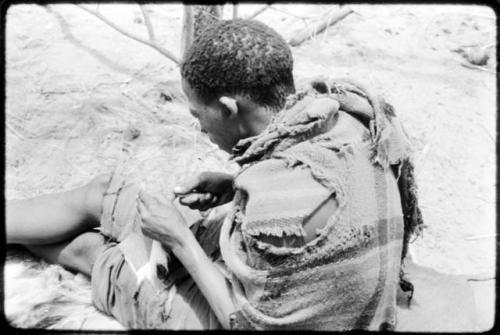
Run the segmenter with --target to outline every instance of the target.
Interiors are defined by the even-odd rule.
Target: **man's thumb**
[[[181,183],[180,184],[180,185],[175,186],[173,190],[174,194],[178,195],[189,194],[187,193],[192,193],[196,187],[198,187],[200,182],[198,176],[194,178],[190,179]]]

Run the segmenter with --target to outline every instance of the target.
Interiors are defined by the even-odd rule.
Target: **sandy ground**
[[[118,33],[76,6],[62,4],[49,7],[33,5],[15,5],[8,10],[6,32],[6,199],[20,198],[72,188],[83,184],[93,176],[141,157],[134,169],[144,168],[150,160],[160,157],[169,180],[162,186],[168,187],[184,176],[206,169],[235,169],[223,161],[228,157],[195,131],[196,124],[188,112],[179,85],[179,71],[176,65],[157,52]],[[369,6],[355,5],[356,12],[315,38],[294,49],[296,80],[322,75],[357,78],[385,96],[395,107],[414,145],[421,206],[427,227],[423,237],[412,244],[412,252],[418,263],[446,273],[493,276],[495,269],[495,161],[496,103],[495,48],[491,48],[491,58],[484,71],[462,67],[463,58],[451,50],[469,44],[486,45],[496,40],[495,15],[491,8],[475,6]],[[274,28],[287,39],[336,6],[320,5],[278,5],[276,10],[268,10],[257,18]],[[149,6],[158,41],[175,54],[179,55],[182,9],[179,4]],[[119,25],[146,38],[146,30],[138,5],[100,5],[100,11]],[[240,12],[243,16],[254,12],[260,5],[241,5]],[[228,16],[232,6],[226,6]]]

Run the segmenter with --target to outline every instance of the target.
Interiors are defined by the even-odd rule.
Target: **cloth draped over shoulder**
[[[222,225],[220,239],[221,255],[229,271],[237,312],[232,315],[232,328],[348,330],[352,329],[393,330],[396,322],[395,310],[397,286],[402,279],[401,264],[410,235],[421,231],[422,218],[418,207],[409,140],[391,106],[359,84],[348,80],[318,80],[312,82],[309,88],[290,97],[286,107],[260,135],[240,141],[234,149],[234,160],[243,167],[235,179],[236,194],[232,209]],[[337,201],[337,208],[311,242],[299,243],[305,234],[302,223],[325,201],[332,197]],[[274,242],[267,237],[274,237],[282,242]]]

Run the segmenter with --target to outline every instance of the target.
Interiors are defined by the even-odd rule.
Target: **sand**
[[[189,115],[179,82],[180,76],[177,66],[156,51],[125,37],[74,5],[62,4],[53,6],[15,5],[8,9],[6,31],[6,199],[20,198],[68,189],[81,185],[97,174],[138,158],[143,159],[134,168],[148,166],[148,160],[159,160],[169,178],[164,186],[169,187],[181,179],[202,170],[234,170],[234,166],[226,163],[227,156],[210,143],[206,137],[196,131],[196,121]],[[493,276],[495,271],[495,154],[496,104],[495,47],[490,49],[491,58],[482,71],[461,66],[465,59],[452,50],[470,44],[486,45],[496,40],[495,15],[491,8],[478,6],[354,5],[355,12],[322,34],[293,49],[296,81],[321,75],[352,78],[363,81],[394,105],[413,143],[421,205],[427,230],[411,246],[412,255],[418,263],[446,273],[476,276]],[[274,28],[287,39],[338,5],[277,5],[261,14],[258,19]],[[182,7],[176,4],[148,6],[159,43],[179,55]],[[100,12],[128,31],[147,37],[146,29],[138,5],[100,5]],[[239,13],[244,16],[254,12],[260,5],[240,5]],[[226,16],[230,16],[231,6],[226,6]]]

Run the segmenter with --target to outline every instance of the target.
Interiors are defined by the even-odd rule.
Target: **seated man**
[[[221,226],[216,219],[190,226],[170,200],[152,196],[114,176],[100,177],[83,189],[7,204],[7,243],[22,243],[38,255],[91,276],[94,302],[98,308],[132,328],[210,329],[215,328],[258,329],[313,329],[336,330],[363,329],[375,330],[394,329],[396,324],[396,295],[400,286],[410,291],[412,285],[403,278],[401,264],[410,235],[422,228],[408,155],[408,141],[390,106],[356,83],[345,81],[318,81],[296,95],[292,74],[293,60],[289,46],[276,32],[258,21],[235,20],[216,23],[198,36],[187,52],[182,67],[182,85],[190,103],[190,109],[212,141],[233,155],[242,168],[235,178],[222,174],[205,174],[202,178],[175,190],[182,203],[193,208],[205,209],[231,201],[231,209]],[[158,268],[163,287],[139,280],[137,268],[147,259],[142,234],[160,242],[173,256],[169,264]],[[99,227],[102,233],[87,231]]]

